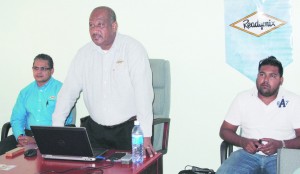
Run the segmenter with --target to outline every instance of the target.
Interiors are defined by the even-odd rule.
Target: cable
[[[100,170],[99,171],[100,173],[98,174],[102,174],[104,173],[103,170],[104,169],[110,168],[114,166],[114,162],[112,159],[111,163],[108,164],[103,166],[95,167],[83,167],[73,168],[61,171],[51,170],[43,171],[38,173],[38,174],[42,174],[55,173],[62,174],[67,173],[71,171],[78,170],[94,171]],[[91,173],[87,173],[87,174],[91,174]],[[93,174],[97,174],[95,173],[93,173]]]

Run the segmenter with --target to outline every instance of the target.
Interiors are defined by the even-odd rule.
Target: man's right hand
[[[36,142],[34,138],[33,137],[20,135],[18,138],[18,145],[17,146],[19,147],[24,146],[30,144],[35,144]]]
[[[254,139],[250,139],[242,137],[241,138],[241,147],[246,151],[249,153],[253,154],[257,152],[258,151],[258,147],[262,146],[261,145],[259,142],[259,140]]]

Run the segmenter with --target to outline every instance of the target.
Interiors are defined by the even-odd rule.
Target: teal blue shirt
[[[20,91],[16,102],[13,109],[10,121],[15,139],[22,134],[26,134],[24,128],[30,130],[30,125],[48,126],[52,126],[52,114],[55,108],[57,97],[58,92],[62,86],[61,82],[51,77],[49,81],[44,85],[40,87],[37,85],[36,81],[33,82]],[[72,123],[72,115],[70,114],[67,119],[65,123],[66,125]]]

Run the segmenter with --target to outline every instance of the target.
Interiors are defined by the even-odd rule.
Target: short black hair
[[[48,61],[49,68],[53,69],[54,64],[52,59],[49,55],[45,54],[38,54],[34,59],[33,66],[34,64],[34,62],[39,59],[42,60],[44,60]]]
[[[283,67],[280,61],[275,58],[277,57],[272,56],[268,56],[270,57],[260,60],[258,68],[258,71],[260,71],[261,66],[268,65],[270,65],[278,67],[279,73],[281,78],[283,75]]]

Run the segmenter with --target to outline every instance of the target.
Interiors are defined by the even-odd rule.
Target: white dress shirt
[[[53,126],[63,126],[64,121],[82,91],[83,93],[83,98],[88,111],[92,119],[99,124],[109,126],[121,123],[136,115],[141,125],[145,137],[150,137],[152,134],[152,125],[153,119],[152,104],[154,96],[152,85],[152,75],[149,61],[147,53],[142,44],[130,37],[122,34],[117,34],[112,47],[106,52],[92,42],[87,44],[79,50],[71,64],[68,74],[58,95],[56,107],[53,116]]]

